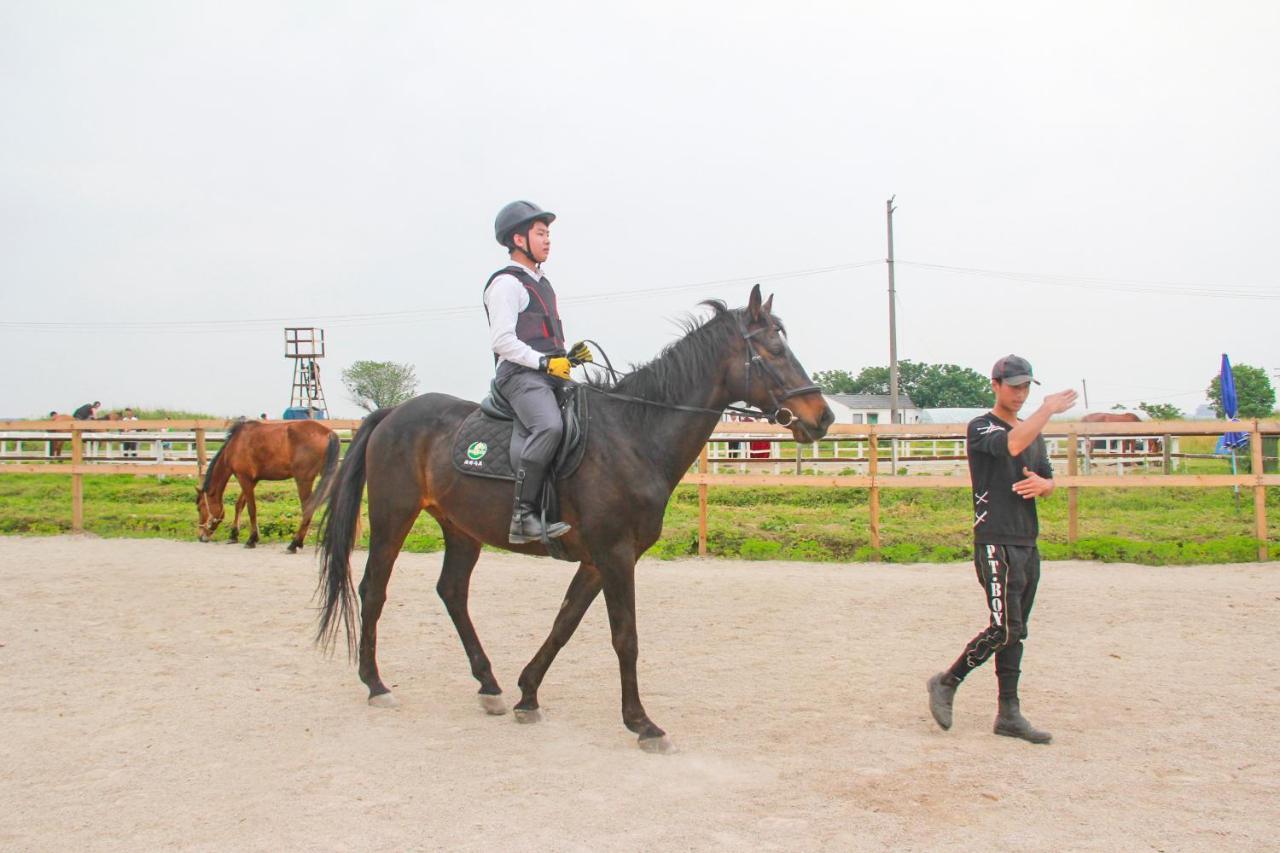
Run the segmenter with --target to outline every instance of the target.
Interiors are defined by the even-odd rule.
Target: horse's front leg
[[[522,699],[515,707],[515,719],[520,722],[535,722],[541,719],[538,700],[538,690],[546,672],[560,650],[570,639],[590,605],[601,590],[601,576],[596,567],[588,562],[583,562],[572,579],[548,637],[520,675],[518,682],[522,692]]]
[[[256,516],[256,502],[254,492],[255,483],[251,481],[241,480],[242,493],[246,499],[250,526],[250,535],[245,544],[245,548],[255,548],[259,540],[259,529]]]
[[[668,752],[672,750],[672,743],[663,730],[650,720],[640,700],[636,668],[638,653],[638,644],[635,613],[634,554],[628,553],[613,553],[607,561],[599,563],[612,634],[613,644],[619,660],[621,683],[623,720],[628,729],[638,734],[640,748],[650,752]]]
[[[298,478],[296,482],[302,513],[300,524],[287,550],[291,555],[304,545],[307,532],[313,516],[309,511],[308,504],[313,488],[313,481],[305,478]],[[309,509],[314,510],[314,506]]]
[[[236,501],[234,517],[228,540],[229,544],[238,542],[239,536],[240,520],[242,511],[245,506],[247,499],[246,493],[242,490]]]

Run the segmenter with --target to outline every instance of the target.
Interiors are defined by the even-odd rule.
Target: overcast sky
[[[509,200],[526,197],[557,213],[549,264],[569,337],[599,340],[616,362],[647,361],[678,332],[673,322],[710,296],[744,305],[751,283],[761,279],[809,372],[888,363],[885,201],[894,194],[900,358],[962,364],[983,372],[1008,351],[1029,357],[1047,392],[1087,382],[1091,409],[1156,400],[1194,410],[1224,351],[1236,362],[1279,369],[1280,5],[1267,2],[954,3],[330,3],[0,2],[0,416],[33,416],[99,399],[107,406],[177,407],[221,414],[280,413],[288,403],[291,365],[282,357],[285,324],[326,328],[325,388],[334,415],[358,416],[338,376],[359,358],[413,363],[420,387],[478,400],[493,374],[480,288],[506,258],[491,236],[494,213]]]

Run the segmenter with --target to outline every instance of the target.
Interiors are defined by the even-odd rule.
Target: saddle
[[[495,382],[491,384],[490,395],[482,400],[478,409],[472,412],[460,425],[454,436],[452,457],[456,469],[466,474],[515,482],[520,452],[520,438],[515,432],[515,414],[497,387]],[[588,421],[586,395],[578,393],[578,385],[567,385],[558,395],[564,427],[561,443],[549,468],[547,483],[571,476],[577,469],[585,449],[585,435]]]
[[[454,467],[463,474],[515,482],[524,437],[516,429],[515,413],[499,390],[495,379],[491,384],[490,394],[459,426],[453,438],[452,455]],[[557,481],[569,477],[576,471],[584,455],[588,422],[587,397],[576,384],[566,384],[557,394],[564,426],[561,443],[550,465],[539,502],[545,524],[560,520]],[[558,540],[546,540],[548,551],[558,559],[567,559]]]

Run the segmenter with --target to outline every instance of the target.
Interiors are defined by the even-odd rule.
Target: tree
[[[1242,418],[1259,417],[1269,417],[1275,405],[1276,396],[1265,369],[1241,364],[1233,366],[1232,370],[1238,402],[1237,416]],[[1226,416],[1222,404],[1220,375],[1215,375],[1206,389],[1206,393],[1215,412],[1220,418]]]
[[[921,408],[964,407],[985,407],[994,404],[994,395],[990,386],[990,380],[974,370],[953,364],[928,364],[904,360],[899,362],[899,392]],[[815,374],[815,379],[826,393],[889,394],[889,367],[867,367],[854,376],[843,370],[822,371]]]
[[[813,376],[814,382],[821,388],[824,393],[832,394],[839,393],[854,393],[855,379],[847,370],[829,370],[827,371],[816,371]]]
[[[1177,407],[1171,404],[1151,404],[1144,402],[1140,402],[1138,408],[1148,416],[1152,421],[1171,420],[1179,420],[1184,418],[1184,413]]]
[[[369,412],[399,404],[411,398],[416,391],[417,379],[412,365],[362,360],[356,362],[342,372],[342,380],[350,393],[351,400]]]

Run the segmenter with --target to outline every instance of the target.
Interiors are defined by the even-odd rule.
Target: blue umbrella
[[[1222,354],[1220,381],[1222,408],[1226,417],[1232,421],[1237,421],[1238,400],[1236,392],[1232,370],[1227,354]],[[1248,445],[1248,434],[1241,432],[1227,432],[1218,444],[1224,448],[1235,449]]]

